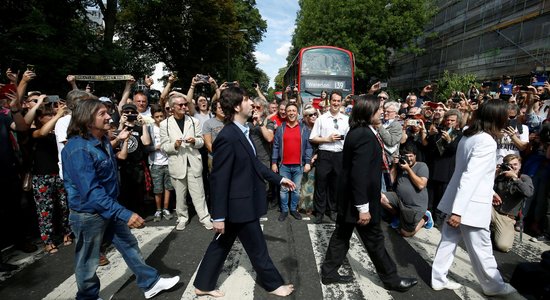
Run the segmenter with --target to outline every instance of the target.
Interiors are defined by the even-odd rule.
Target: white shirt
[[[149,155],[149,164],[163,166],[168,165],[168,157],[165,152],[161,149],[157,149],[157,146],[160,146],[160,127],[159,127],[155,125],[151,125],[152,129],[152,141],[154,146],[156,150]]]
[[[497,147],[496,154],[497,164],[502,163],[504,157],[509,154],[513,154],[520,155],[520,151],[515,145],[511,139],[511,137],[506,134],[501,138],[497,141]],[[529,131],[526,125],[522,125],[522,134],[519,133],[516,127],[515,133],[522,142],[529,142]]]
[[[56,123],[54,129],[56,140],[58,152],[58,157],[59,175],[62,180],[63,178],[62,161],[61,157],[61,153],[67,140],[67,131],[69,124],[71,120],[71,115],[67,115],[60,118]]]
[[[346,135],[349,130],[349,118],[346,114],[339,113],[335,116],[328,112],[319,117],[315,122],[309,138],[311,140],[316,137],[320,137],[322,138],[327,137],[333,134]],[[319,143],[319,150],[334,152],[341,152],[343,149],[344,139],[338,140],[331,143]]]

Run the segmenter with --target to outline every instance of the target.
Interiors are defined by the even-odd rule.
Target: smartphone
[[[388,87],[388,83],[386,82],[381,82],[380,84],[380,88],[387,88]]]
[[[34,72],[35,70],[35,65],[29,64],[27,64],[27,71],[31,71]]]
[[[45,100],[45,102],[51,103],[55,102],[59,102],[60,101],[60,97],[57,95],[48,95]]]
[[[22,65],[22,61],[18,59],[11,59],[10,66],[11,72],[16,73],[18,73],[20,70]]]

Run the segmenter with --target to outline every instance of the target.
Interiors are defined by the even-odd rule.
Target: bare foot
[[[291,294],[294,290],[294,286],[293,284],[290,284],[286,285],[282,285],[275,290],[269,293],[271,294],[283,297],[285,297]]]
[[[221,291],[220,290],[204,291],[197,289],[195,289],[195,294],[198,296],[210,296],[218,298],[216,297],[222,297],[226,295]]]

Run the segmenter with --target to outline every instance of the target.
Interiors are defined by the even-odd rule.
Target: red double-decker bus
[[[285,73],[283,81],[284,87],[289,86],[297,86],[301,97],[304,103],[313,102],[316,104],[318,98],[323,90],[330,92],[332,90],[341,90],[344,97],[349,94],[354,94],[354,80],[355,62],[353,53],[348,50],[331,46],[312,46],[301,49]]]

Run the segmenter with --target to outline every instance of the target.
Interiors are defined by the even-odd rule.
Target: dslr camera
[[[410,162],[407,156],[405,155],[400,155],[399,158],[399,164],[403,165],[405,164],[409,165],[410,163]]]
[[[500,167],[501,172],[509,171],[512,170],[511,164],[510,166],[508,163],[502,163],[501,162]]]

